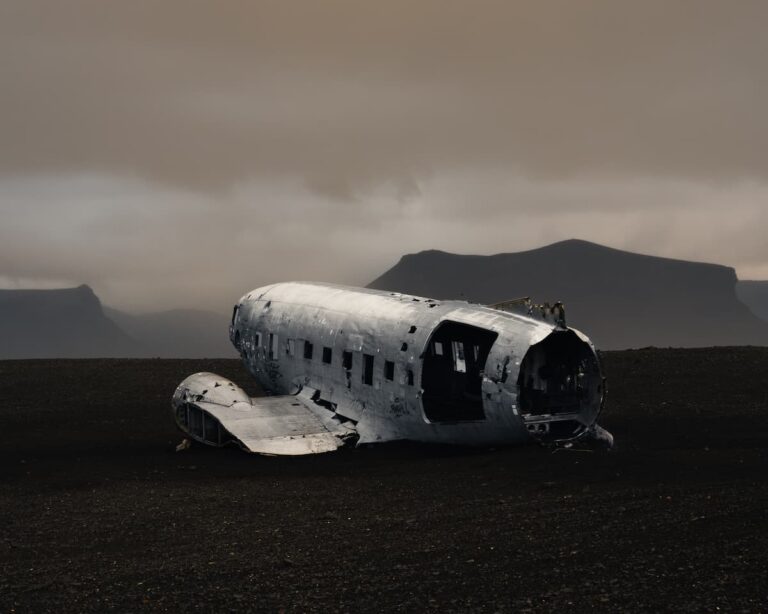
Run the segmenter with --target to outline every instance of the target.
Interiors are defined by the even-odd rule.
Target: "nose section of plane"
[[[540,342],[531,346],[525,355],[520,367],[518,386],[520,415],[530,435],[536,440],[547,443],[566,442],[592,434],[598,440],[612,443],[612,435],[595,424],[604,396],[604,382],[598,358],[591,344],[571,329],[556,329]]]

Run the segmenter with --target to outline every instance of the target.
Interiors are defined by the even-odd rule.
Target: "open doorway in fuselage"
[[[485,419],[482,397],[482,373],[492,346],[498,335],[492,331],[469,325],[451,321],[443,321],[432,334],[424,355],[422,374],[423,404],[425,416],[430,422],[450,422]]]

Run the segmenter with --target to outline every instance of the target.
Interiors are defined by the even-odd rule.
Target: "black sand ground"
[[[611,453],[552,452],[536,447],[475,451],[396,445],[297,459],[253,457],[239,451],[196,448],[177,455],[172,448],[181,440],[170,417],[169,398],[176,384],[189,373],[206,368],[245,384],[249,380],[236,361],[129,360],[0,362],[0,611],[351,611],[629,611],[768,612],[768,349],[649,350],[609,353],[604,357],[611,393],[603,424],[613,432],[620,447]]]

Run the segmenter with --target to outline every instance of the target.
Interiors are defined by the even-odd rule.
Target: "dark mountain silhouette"
[[[603,349],[650,346],[768,345],[768,281],[737,281],[734,270],[723,266],[666,259],[621,251],[582,241],[572,240],[525,252],[482,256],[465,256],[431,250],[403,257],[398,264],[368,286],[373,288],[393,290],[439,298],[457,298],[485,304],[527,295],[539,302],[561,300],[566,304],[569,324],[584,330]],[[89,286],[59,290],[0,290],[0,358],[115,357],[235,357],[227,336],[228,316],[190,309],[135,315],[104,307]]]
[[[0,358],[118,357],[136,356],[140,354],[140,345],[105,316],[99,299],[88,285],[82,285],[76,288],[56,290],[0,290]]]
[[[229,318],[222,314],[206,311],[180,309],[139,315],[131,314],[107,307],[105,313],[127,333],[142,345],[143,356],[166,358],[235,358],[237,354],[228,337]]]
[[[83,285],[77,288],[50,290],[0,290],[0,359],[31,358],[153,357],[176,358],[210,358],[235,357],[236,353],[228,340],[228,316],[211,312],[190,310],[177,310],[139,315],[129,314],[103,306],[90,287]]]
[[[724,266],[661,258],[622,251],[579,240],[568,240],[530,251],[486,256],[457,255],[433,250],[404,256],[394,267],[372,282],[369,287],[445,299],[456,298],[486,304],[528,295],[537,302],[562,300],[565,304],[569,324],[585,331],[600,348],[609,349],[652,346],[768,345],[768,323],[760,320],[736,297],[737,278],[734,270]]]
[[[768,321],[768,281],[754,281],[747,280],[743,281],[739,281],[736,287],[736,291],[737,295],[742,302],[748,306],[753,313],[763,320]]]

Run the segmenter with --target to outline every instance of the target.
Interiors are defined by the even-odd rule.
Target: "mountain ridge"
[[[54,289],[0,289],[0,359],[65,358],[234,358],[236,354],[228,339],[228,317],[222,314],[192,309],[176,309],[153,313],[131,314],[103,305],[90,286],[84,284],[74,288]]]
[[[738,279],[734,269],[725,265],[686,261],[624,251],[581,240],[573,239],[521,252],[505,252],[488,256],[454,254],[435,249],[402,256],[397,264],[370,283],[368,287],[447,299],[452,298],[487,304],[527,295],[539,302],[560,300],[565,303],[570,323],[590,335],[600,347],[614,349],[649,346],[768,345],[768,323],[757,318],[736,296]]]
[[[538,247],[516,252],[500,252],[493,254],[462,254],[436,249],[429,249],[402,255],[400,260],[423,256],[437,255],[458,258],[479,259],[477,260],[515,255],[521,256],[538,253],[544,250],[552,251],[561,249],[565,250],[577,248],[589,249],[606,253],[611,252],[615,254],[629,255],[671,263],[682,263],[715,267],[732,271],[735,277],[737,273],[733,267],[713,262],[688,260],[663,256],[657,256],[628,250],[624,250],[581,239],[566,239]]]
[[[128,357],[139,355],[141,346],[105,316],[100,300],[88,285],[83,284],[75,288],[52,290],[23,289],[19,290],[0,290],[0,358],[10,358]]]
[[[739,281],[734,269],[724,265],[665,258],[629,252],[573,238],[523,252],[504,252],[488,256],[456,254],[434,249],[403,255],[393,267],[374,280],[367,287],[417,294],[440,299],[454,298],[485,304],[529,295],[536,302],[564,301],[570,325],[580,328],[603,349],[656,346],[768,345],[768,281]],[[229,316],[220,313],[184,308],[135,315],[103,305],[89,285],[57,290],[0,290],[0,358],[160,357],[165,358],[236,357],[227,335]]]

